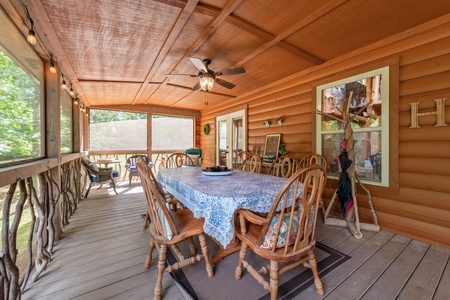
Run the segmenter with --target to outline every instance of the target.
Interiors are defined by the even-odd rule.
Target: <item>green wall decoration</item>
[[[210,132],[210,126],[207,122],[203,127],[203,131],[205,135],[208,135]]]

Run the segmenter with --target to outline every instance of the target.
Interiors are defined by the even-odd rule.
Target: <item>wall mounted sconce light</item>
[[[270,127],[272,123],[273,122],[269,119],[265,120],[263,124],[267,127]]]
[[[277,120],[277,124],[281,126],[281,124],[282,126],[284,122],[286,117],[285,115],[280,115],[282,116],[279,116]]]

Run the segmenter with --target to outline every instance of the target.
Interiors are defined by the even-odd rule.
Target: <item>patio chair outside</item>
[[[318,204],[326,182],[326,169],[318,165],[314,165],[309,167],[301,169],[289,178],[279,191],[267,216],[262,217],[248,210],[242,209],[237,211],[238,221],[236,227],[236,237],[242,242],[238,264],[235,273],[235,278],[240,279],[244,268],[262,285],[265,290],[270,291],[272,300],[277,299],[278,285],[278,279],[280,275],[293,268],[302,265],[311,269],[314,277],[314,282],[318,295],[324,295],[323,285],[318,273],[314,250],[316,244],[315,233]],[[245,259],[249,246],[256,255],[271,261],[268,265],[262,268],[259,272]],[[262,274],[270,274],[269,282]],[[299,181],[303,177],[303,182]]]
[[[119,172],[111,167],[104,168],[98,167],[87,158],[83,157],[81,161],[87,173],[87,175],[90,181],[88,188],[84,197],[87,198],[91,188],[96,184],[109,183],[113,188],[116,195],[118,194],[116,190],[115,180],[119,177]]]
[[[202,154],[203,154],[201,149],[199,148],[190,148],[186,150],[185,149],[185,154],[190,157],[193,163],[193,166],[201,166],[203,158]]]
[[[139,177],[139,175],[136,167],[136,163],[139,158],[140,158],[144,159],[145,163],[150,166],[152,163],[152,162],[151,158],[145,155],[135,155],[128,157],[128,159],[126,161],[125,167],[128,172],[129,184],[130,186],[133,178],[134,177]]]

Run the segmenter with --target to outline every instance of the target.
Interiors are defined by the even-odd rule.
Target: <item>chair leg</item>
[[[84,198],[87,198],[89,193],[92,186],[92,181],[89,185],[89,186],[85,194]]]
[[[270,264],[270,286],[269,284],[271,296],[271,300],[275,300],[277,299],[278,283],[278,276],[279,278],[278,269],[278,262],[274,261],[271,261]]]
[[[116,187],[114,179],[111,180],[111,181],[114,191],[116,194],[117,196],[118,194],[116,190]]]
[[[214,272],[213,267],[210,261],[210,257],[209,256],[206,242],[204,234],[199,234],[199,239],[203,256],[205,260],[206,266],[206,270],[209,278],[214,276]]]
[[[190,253],[193,255],[197,252],[197,250],[192,237],[190,237],[188,238],[189,242]]]
[[[154,300],[159,300],[161,299],[162,287],[162,278],[164,273],[165,267],[166,255],[167,249],[167,245],[161,243],[159,251],[158,265],[157,270],[158,270],[158,274],[156,283],[154,291]]]
[[[147,229],[148,227],[148,225],[150,221],[148,212],[146,212],[144,219],[143,229]]]
[[[149,269],[152,263],[152,254],[155,247],[155,242],[150,237],[148,253],[145,261],[144,266],[145,269]]]
[[[314,283],[316,288],[316,292],[320,295],[324,295],[324,291],[323,284],[320,278],[318,273],[317,264],[314,253],[312,251],[309,255],[309,264],[311,269],[313,273],[314,279]]]
[[[236,268],[235,274],[235,278],[239,280],[241,278],[242,274],[242,266],[248,249],[248,245],[244,242],[242,242],[241,249],[239,254],[239,258],[238,265]]]

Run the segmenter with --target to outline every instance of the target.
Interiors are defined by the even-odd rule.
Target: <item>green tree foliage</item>
[[[0,49],[0,163],[28,158],[37,157],[41,156],[41,137],[40,133],[41,129],[40,98],[40,88],[39,81],[34,78],[27,73]]]

